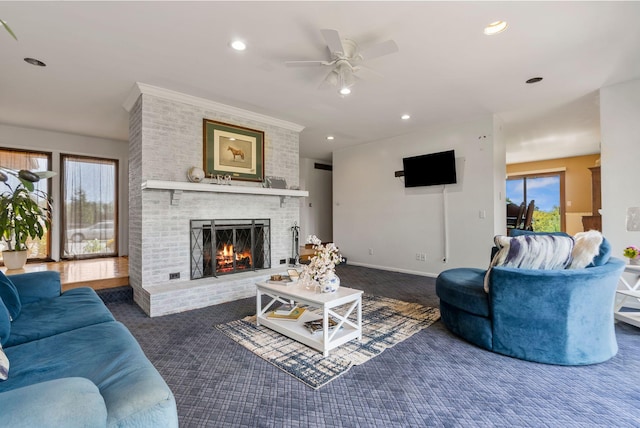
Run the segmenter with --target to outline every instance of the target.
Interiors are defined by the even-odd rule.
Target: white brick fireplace
[[[203,118],[265,131],[265,176],[285,177],[288,186],[297,186],[299,182],[299,134],[302,129],[299,125],[194,97],[143,84],[136,84],[124,105],[130,115],[129,202],[129,274],[135,302],[151,317],[193,309],[255,295],[255,281],[286,268],[279,261],[291,257],[291,228],[299,219],[300,198],[307,192],[261,188],[260,183],[234,181],[232,186],[187,182],[186,173],[189,167],[203,165]],[[271,220],[271,269],[240,273],[221,277],[190,280],[190,219],[245,219],[266,218]],[[180,279],[168,279],[174,273],[180,273]]]

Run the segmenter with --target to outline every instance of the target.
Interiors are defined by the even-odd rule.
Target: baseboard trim
[[[347,264],[363,267],[401,273],[409,274],[434,278],[435,278],[439,275],[435,273],[416,271],[406,269],[402,269],[394,267],[383,266],[351,261]]]

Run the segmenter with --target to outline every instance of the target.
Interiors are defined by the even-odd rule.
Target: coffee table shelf
[[[334,293],[320,293],[307,289],[300,284],[284,285],[261,282],[256,284],[256,307],[257,311],[256,324],[265,326],[283,335],[322,352],[324,356],[328,356],[330,350],[355,339],[362,340],[362,291],[343,287]],[[306,305],[307,309],[297,321],[269,318],[267,314],[271,311],[276,302],[288,304],[294,302],[299,305]],[[323,328],[321,332],[312,333],[305,328],[304,322],[319,319],[323,320]],[[337,326],[330,330],[328,328],[329,316],[337,322]],[[265,295],[271,298],[267,305],[262,305],[262,299]]]
[[[635,326],[640,328],[640,311],[621,311],[621,309],[624,305],[626,300],[629,298],[636,298],[640,303],[640,291],[628,290],[617,290],[617,294],[623,298],[620,301],[616,306],[614,313],[614,317],[615,319]]]
[[[634,282],[630,280],[628,282],[623,275],[620,279],[620,283],[625,286],[625,289],[618,289],[616,292],[619,298],[614,309],[614,317],[616,320],[624,322],[637,327],[640,327],[640,311],[621,311],[628,299],[637,306],[640,301],[640,266],[636,265],[627,265],[624,271],[635,275]]]

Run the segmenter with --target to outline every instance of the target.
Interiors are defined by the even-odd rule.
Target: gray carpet
[[[182,427],[539,427],[640,427],[640,329],[620,323],[615,326],[620,352],[612,360],[598,365],[579,367],[552,366],[522,361],[484,351],[453,336],[440,321],[362,365],[354,367],[347,373],[319,390],[313,390],[245,349],[211,326],[235,320],[255,313],[255,300],[250,298],[185,313],[150,319],[130,301],[113,301],[106,303],[118,320],[127,325],[174,392]],[[341,264],[337,269],[343,285],[364,290],[368,294],[384,296],[429,306],[438,306],[433,279]]]

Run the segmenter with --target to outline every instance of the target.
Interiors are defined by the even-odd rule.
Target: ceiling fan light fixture
[[[230,44],[230,45],[234,50],[239,51],[243,51],[247,48],[246,43],[240,40],[233,40]]]
[[[507,22],[505,21],[496,21],[489,24],[489,25],[484,28],[484,34],[487,35],[494,35],[502,32],[506,30],[508,26]]]
[[[350,64],[346,61],[339,61],[337,64],[336,69],[339,91],[340,95],[347,95],[351,93],[351,88],[355,81],[353,74],[353,70]]]

